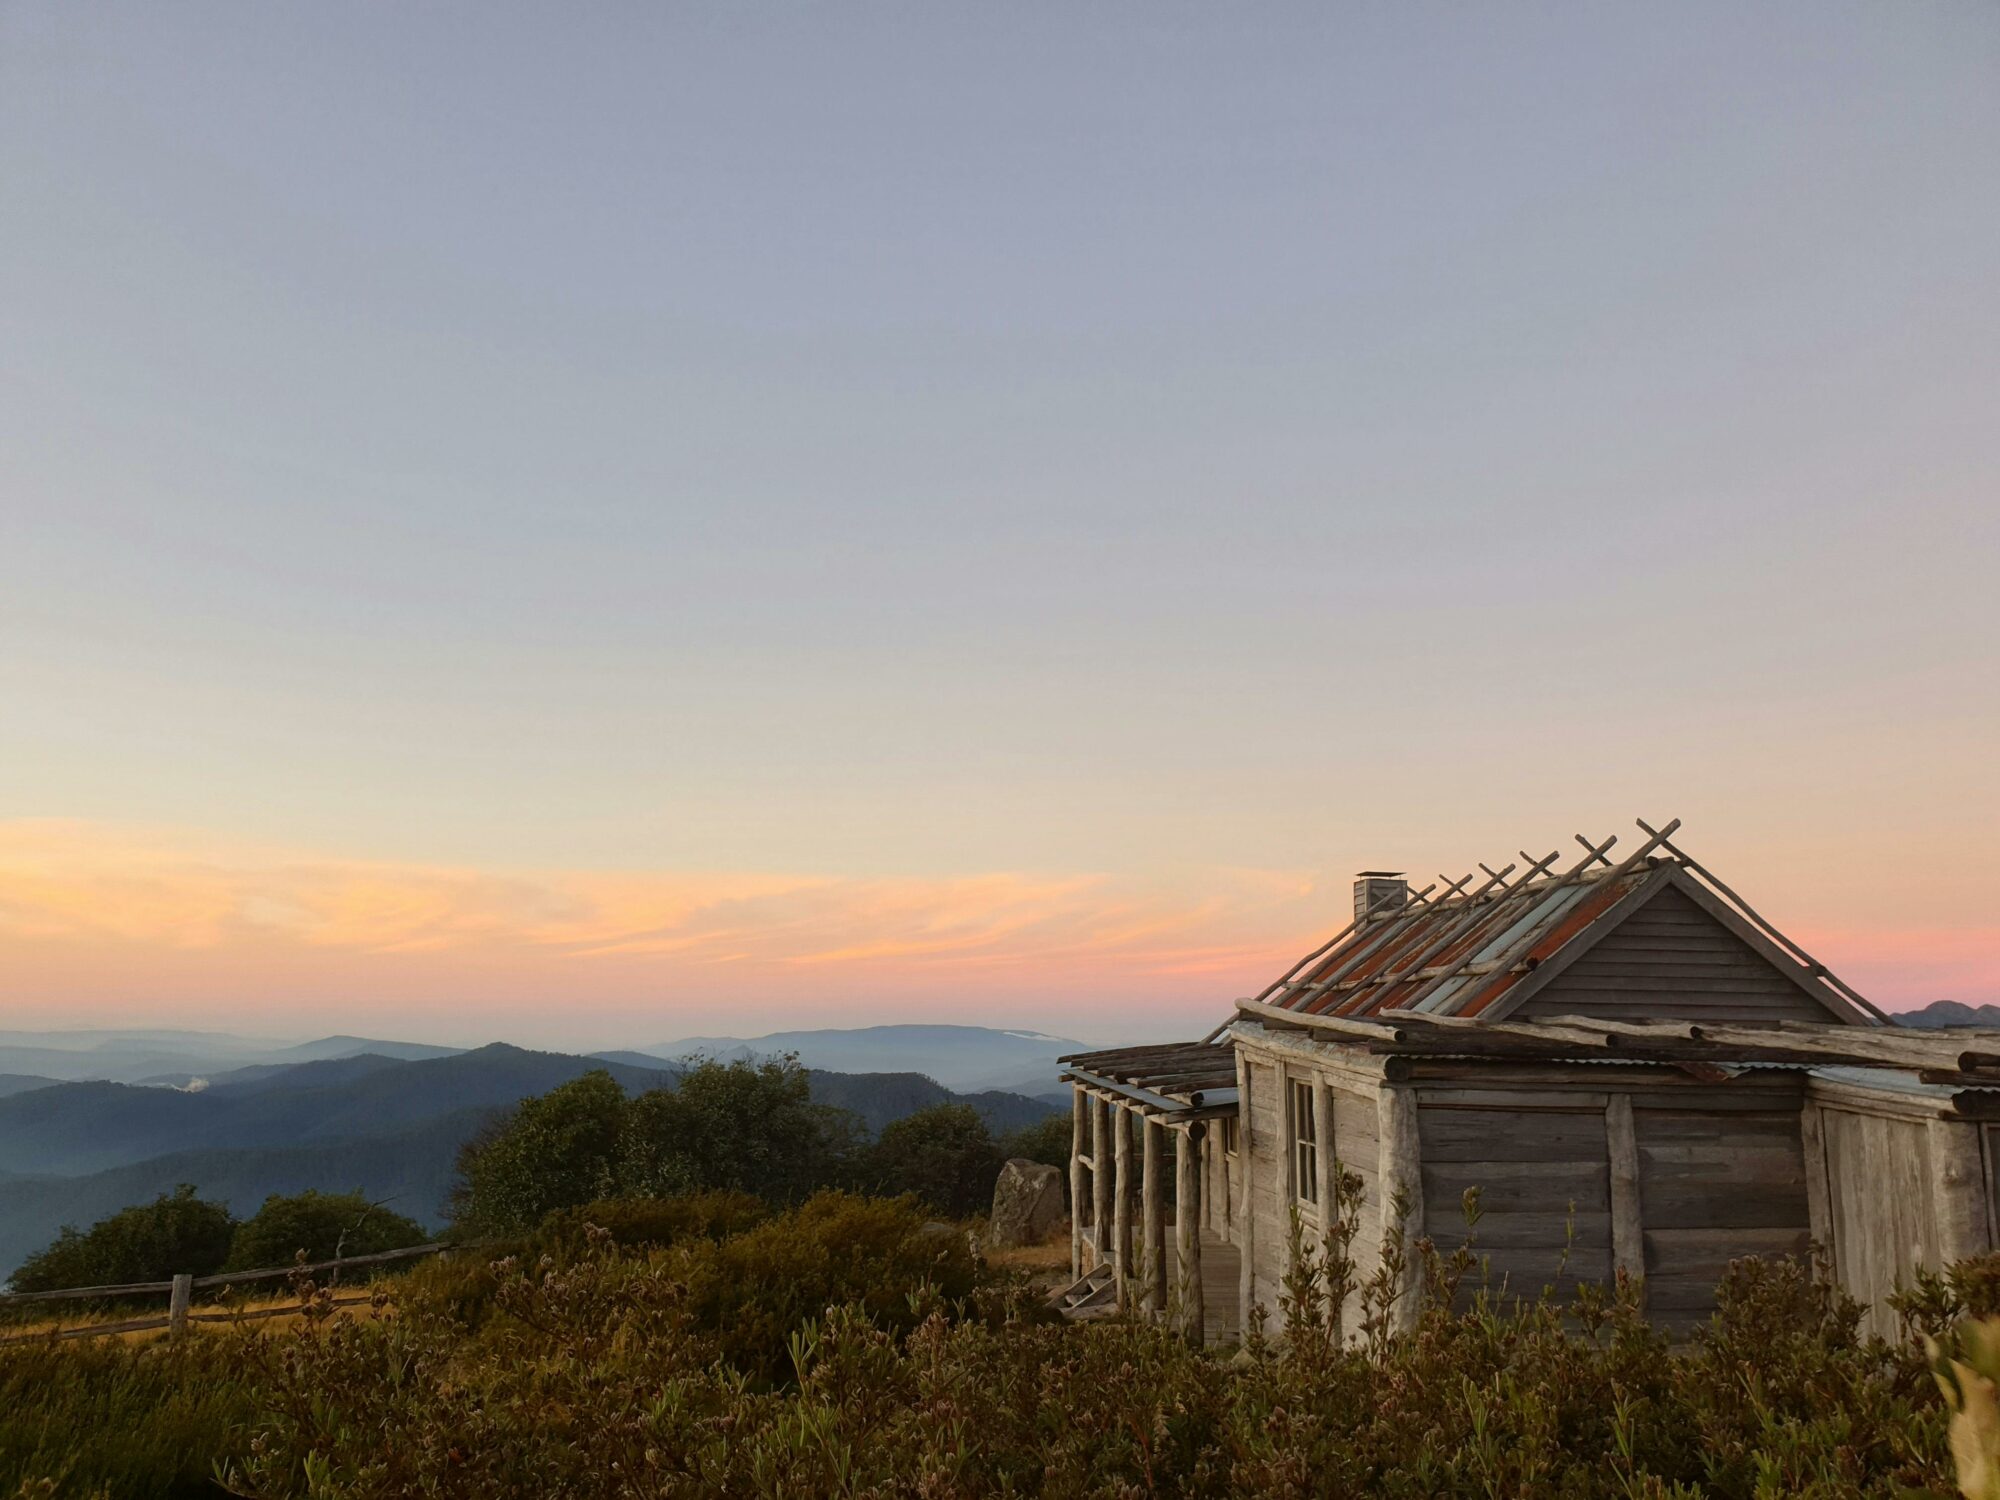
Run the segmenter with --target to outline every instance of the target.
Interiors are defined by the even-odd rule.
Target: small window
[[[1222,1142],[1225,1156],[1234,1157],[1240,1155],[1239,1134],[1239,1122],[1237,1118],[1225,1117],[1222,1122]]]
[[[1289,1097],[1288,1124],[1292,1147],[1296,1197],[1303,1203],[1316,1204],[1318,1200],[1318,1146],[1313,1087],[1309,1081],[1295,1081],[1291,1085]]]

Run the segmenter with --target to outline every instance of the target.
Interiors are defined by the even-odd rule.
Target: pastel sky
[[[828,6],[0,4],[0,1026],[148,1024],[576,1046],[912,1018],[1035,1026],[1095,1041],[1198,1029],[1341,921],[1356,868],[1435,874],[1678,815],[1690,849],[1880,1003],[2000,997],[2000,8],[1981,3]]]

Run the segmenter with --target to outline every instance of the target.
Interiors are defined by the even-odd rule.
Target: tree
[[[1072,1144],[1073,1123],[1069,1112],[1052,1113],[1042,1120],[1003,1136],[997,1144],[1003,1160],[1019,1157],[1057,1167],[1067,1174]]]
[[[701,1061],[686,1071],[676,1088],[651,1090],[629,1100],[608,1073],[595,1071],[521,1105],[463,1148],[459,1159],[460,1183],[452,1198],[456,1224],[481,1234],[524,1234],[552,1213],[611,1196],[660,1197],[695,1191],[745,1191],[774,1204],[796,1203],[822,1187],[847,1179],[855,1130],[850,1116],[812,1101],[808,1076],[792,1057],[763,1063]]]
[[[209,1275],[220,1269],[228,1255],[235,1224],[225,1204],[197,1199],[193,1185],[182,1184],[171,1194],[162,1194],[150,1204],[127,1207],[83,1232],[65,1225],[56,1240],[23,1263],[11,1278],[12,1289],[21,1292],[166,1280],[178,1274]]]
[[[937,1212],[956,1218],[971,1216],[988,1208],[1003,1159],[985,1123],[970,1105],[942,1103],[886,1125],[869,1153],[870,1178],[876,1189],[890,1194],[912,1192]]]
[[[652,1090],[635,1100],[628,1135],[626,1191],[654,1195],[696,1190],[746,1191],[775,1204],[792,1204],[845,1177],[856,1133],[850,1115],[812,1101],[809,1077],[793,1056],[762,1062],[702,1060],[684,1074],[675,1090]]]
[[[256,1214],[236,1227],[225,1269],[244,1270],[289,1264],[302,1251],[309,1262],[348,1256],[369,1255],[424,1243],[429,1236],[417,1222],[368,1201],[361,1193],[325,1194],[310,1190],[296,1195],[269,1195]]]
[[[453,1193],[453,1220],[478,1234],[524,1233],[552,1212],[618,1193],[628,1106],[624,1092],[605,1070],[593,1070],[542,1095],[521,1101],[508,1115],[467,1143],[459,1155],[460,1183]]]

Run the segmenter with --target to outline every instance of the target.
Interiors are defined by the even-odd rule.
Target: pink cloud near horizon
[[[679,1032],[910,1019],[1035,1025],[1088,1036],[1174,1031],[1219,1014],[1341,923],[1347,883],[1315,872],[1221,868],[1160,874],[992,872],[931,877],[839,877],[781,872],[501,871],[344,858],[190,832],[57,820],[0,822],[0,963],[11,976],[0,1024],[217,1024],[289,1034],[370,1026],[411,1035],[500,1036],[570,1043],[656,1040]],[[1886,1007],[2000,996],[2000,928],[1804,929],[1792,934]]]

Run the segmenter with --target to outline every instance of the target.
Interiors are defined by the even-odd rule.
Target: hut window
[[[1313,1085],[1308,1081],[1293,1080],[1289,1095],[1288,1125],[1292,1144],[1295,1194],[1302,1203],[1316,1204],[1318,1187],[1317,1140]]]
[[[1232,1157],[1237,1156],[1240,1150],[1239,1137],[1239,1122],[1237,1118],[1225,1117],[1221,1123],[1222,1144],[1225,1154]]]

